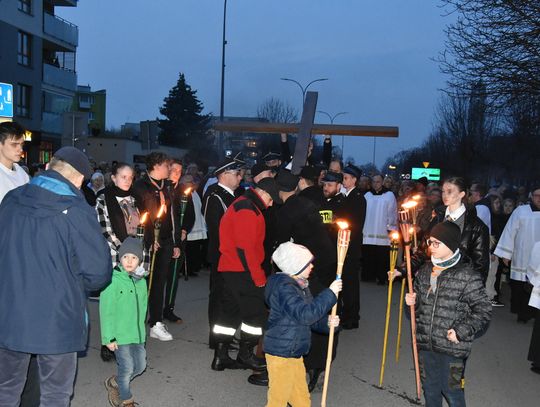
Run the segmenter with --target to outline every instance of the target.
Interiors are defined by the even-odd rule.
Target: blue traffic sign
[[[13,85],[5,83],[0,83],[0,117],[13,117]]]

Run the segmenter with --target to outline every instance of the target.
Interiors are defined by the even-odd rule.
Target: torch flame
[[[395,241],[399,240],[399,233],[397,232],[393,232],[391,235],[391,239]]]
[[[411,209],[417,206],[419,204],[415,201],[413,199],[402,204],[402,207],[407,210]]]
[[[339,220],[335,222],[341,230],[349,229],[348,228],[349,226],[347,222],[343,220]]]
[[[190,194],[191,193],[191,189],[193,188],[189,187],[184,191],[184,195],[186,195],[186,196]]]
[[[412,234],[414,233],[414,229],[412,226],[409,230],[409,233]]]
[[[165,204],[162,204],[158,213],[157,216],[158,219],[161,218],[162,215],[165,210]]]
[[[140,219],[140,225],[145,224],[146,221],[148,217],[148,212],[145,212]]]
[[[421,195],[417,194],[413,196],[412,195],[412,199],[415,201],[417,201],[421,199]]]

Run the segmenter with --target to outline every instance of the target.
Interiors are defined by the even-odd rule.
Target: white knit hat
[[[293,276],[298,274],[305,270],[310,264],[314,258],[311,252],[306,247],[290,242],[286,242],[279,245],[279,246],[274,252],[272,256],[272,260],[283,273]]]

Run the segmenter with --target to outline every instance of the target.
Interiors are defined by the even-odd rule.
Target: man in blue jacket
[[[17,406],[25,383],[30,355],[36,354],[39,367],[41,397],[40,406],[69,406],[76,370],[77,352],[87,348],[88,319],[86,311],[86,292],[98,290],[110,282],[112,265],[108,247],[92,208],[87,204],[79,189],[85,177],[91,176],[91,168],[87,158],[82,152],[72,147],[64,147],[56,152],[46,171],[27,184],[9,192],[0,205],[0,264],[0,382],[0,406]]]

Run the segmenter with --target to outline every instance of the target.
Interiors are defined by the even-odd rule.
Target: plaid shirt
[[[113,268],[119,264],[118,252],[122,242],[118,238],[112,228],[105,200],[104,193],[97,197],[95,209],[96,210],[98,221],[101,227],[103,236],[105,237],[109,246],[112,260]],[[143,252],[143,266],[145,270],[149,270],[150,258],[150,254],[148,250],[144,249]]]

